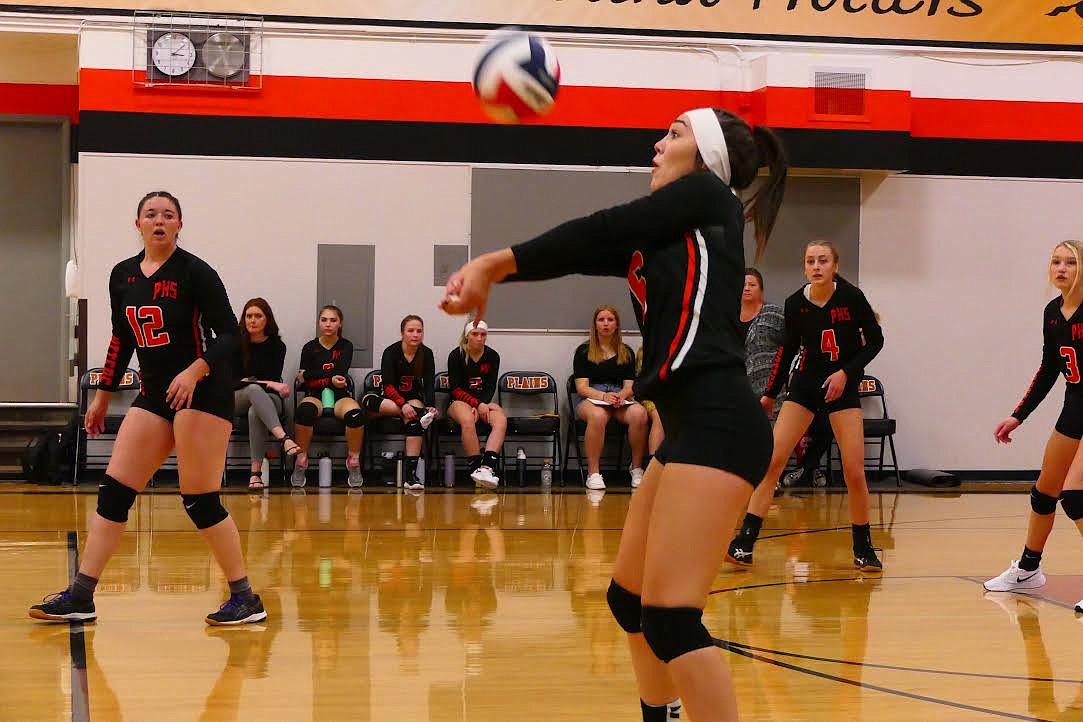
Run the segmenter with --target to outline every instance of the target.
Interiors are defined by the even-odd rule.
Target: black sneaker
[[[81,601],[74,599],[68,590],[65,590],[45,597],[42,604],[32,606],[29,611],[29,616],[36,619],[59,622],[68,621],[78,621],[87,622],[96,620],[95,606],[93,600]]]
[[[752,565],[753,559],[753,544],[744,539],[737,537],[731,542],[726,555],[726,560],[737,565],[747,567]]]
[[[876,554],[876,549],[870,547],[860,551],[855,551],[854,558],[854,564],[857,569],[864,572],[871,572],[875,573],[882,572],[883,566],[881,561]]]
[[[254,594],[246,600],[234,595],[222,605],[218,611],[209,615],[205,619],[206,623],[213,626],[221,626],[238,625],[259,622],[266,619],[267,615],[259,595]]]
[[[415,477],[410,477],[405,480],[404,479],[403,488],[409,491],[422,491],[426,488],[424,482]]]

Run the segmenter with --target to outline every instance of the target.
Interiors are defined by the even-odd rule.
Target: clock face
[[[167,76],[179,76],[185,74],[194,66],[196,57],[196,50],[191,38],[181,33],[171,32],[162,35],[155,40],[152,50],[152,60],[156,69]]]
[[[204,65],[209,73],[219,78],[226,79],[236,74],[244,68],[246,51],[244,43],[237,35],[227,32],[216,32],[209,37],[202,47]]]

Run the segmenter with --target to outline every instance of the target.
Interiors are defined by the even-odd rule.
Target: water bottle
[[[324,408],[333,408],[335,404],[335,395],[333,389],[330,387],[326,387],[322,390],[321,397],[321,401]]]
[[[424,483],[426,479],[425,472],[425,461],[424,457],[419,457],[416,468],[416,478]]]
[[[553,465],[551,459],[545,458],[541,468],[541,485],[544,487],[551,487],[553,478]]]
[[[261,466],[261,476],[264,489],[268,489],[270,485],[270,463],[268,458],[264,457]]]
[[[331,486],[332,478],[332,459],[328,456],[323,456],[319,458],[318,483],[319,487],[327,488]]]
[[[455,479],[455,457],[453,453],[449,453],[445,455],[444,462],[444,485],[449,488],[454,487]]]
[[[397,487],[402,487],[403,481],[403,457],[401,453],[396,453],[395,458],[395,482]]]
[[[525,451],[522,447],[518,447],[516,453],[516,465],[518,481],[518,485],[521,487],[525,485],[525,481],[527,464],[527,457]]]

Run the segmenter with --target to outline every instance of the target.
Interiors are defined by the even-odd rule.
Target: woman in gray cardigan
[[[746,268],[740,317],[740,321],[745,331],[746,371],[754,394],[758,397],[763,395],[783,336],[784,324],[783,310],[781,306],[764,302],[764,285],[761,273],[756,268]]]

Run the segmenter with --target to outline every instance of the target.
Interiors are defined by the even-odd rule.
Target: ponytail
[[[771,129],[761,126],[755,126],[752,130],[752,136],[758,152],[762,166],[767,166],[769,173],[768,178],[761,183],[751,198],[745,202],[745,219],[753,222],[756,242],[755,261],[759,262],[762,258],[779,212],[785,191],[789,164],[786,152],[778,137]]]

